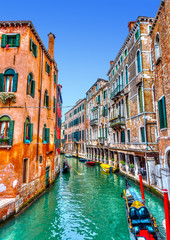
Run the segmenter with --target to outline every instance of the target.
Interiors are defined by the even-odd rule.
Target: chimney
[[[110,63],[110,67],[113,65],[114,61],[111,60]]]
[[[128,24],[129,32],[130,32],[135,22],[136,21],[130,21]]]
[[[48,35],[49,38],[48,51],[51,57],[54,58],[54,43],[55,35],[50,32]]]

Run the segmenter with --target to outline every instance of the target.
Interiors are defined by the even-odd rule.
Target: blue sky
[[[134,0],[117,0],[58,0],[44,1],[34,0],[25,1],[21,0],[17,1],[8,0],[4,5],[0,15],[0,20],[31,20],[45,45],[48,49],[48,40],[47,33],[52,32],[56,35],[55,44],[55,59],[58,65],[59,73],[59,82],[63,87],[62,91],[63,95],[63,114],[70,109],[65,106],[73,106],[78,99],[85,97],[85,93],[98,78],[102,78],[107,79],[106,74],[109,68],[109,64],[110,60],[114,60],[128,33],[128,29],[127,25],[129,21],[136,20],[138,16],[143,16],[154,17],[160,3],[160,0],[144,0],[140,1]]]

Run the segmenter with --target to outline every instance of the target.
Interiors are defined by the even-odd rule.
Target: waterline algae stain
[[[124,201],[121,197],[121,193],[125,186],[125,179],[119,175],[113,174],[105,174],[100,171],[100,166],[90,167],[80,162],[75,158],[71,158],[66,160],[77,172],[85,174],[81,175],[77,174],[72,168],[68,174],[60,174],[53,187],[32,205],[23,213],[17,217],[12,219],[0,227],[0,239],[11,240],[16,240],[20,239],[29,240],[51,239],[64,240],[84,240],[88,239],[101,240],[126,240],[130,239],[128,229],[125,210]],[[163,235],[164,231],[162,224],[162,220],[164,219],[164,210],[162,200],[145,191],[146,204],[155,218],[160,230]],[[139,187],[133,184],[133,187],[140,193]]]

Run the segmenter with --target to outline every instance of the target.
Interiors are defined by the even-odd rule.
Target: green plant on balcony
[[[120,161],[120,164],[125,165],[125,162],[124,161]]]
[[[102,156],[101,158],[103,159],[105,157]]]
[[[108,160],[108,157],[106,157],[106,160]]]
[[[114,162],[114,158],[110,159]]]
[[[5,104],[8,100],[12,101],[12,102],[16,103],[16,97],[15,93],[3,92],[1,93],[0,94],[0,98],[1,102]]]
[[[130,168],[134,168],[134,164],[130,164]]]
[[[108,121],[110,122],[114,120],[118,118],[116,117],[113,118]]]
[[[8,142],[9,138],[10,137],[1,135],[0,138],[0,142],[3,143],[4,141],[4,143]]]

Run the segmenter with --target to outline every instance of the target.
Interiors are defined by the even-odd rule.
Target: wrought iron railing
[[[123,85],[118,85],[113,91],[111,94],[111,100],[113,100],[115,96],[119,94],[123,89]]]

